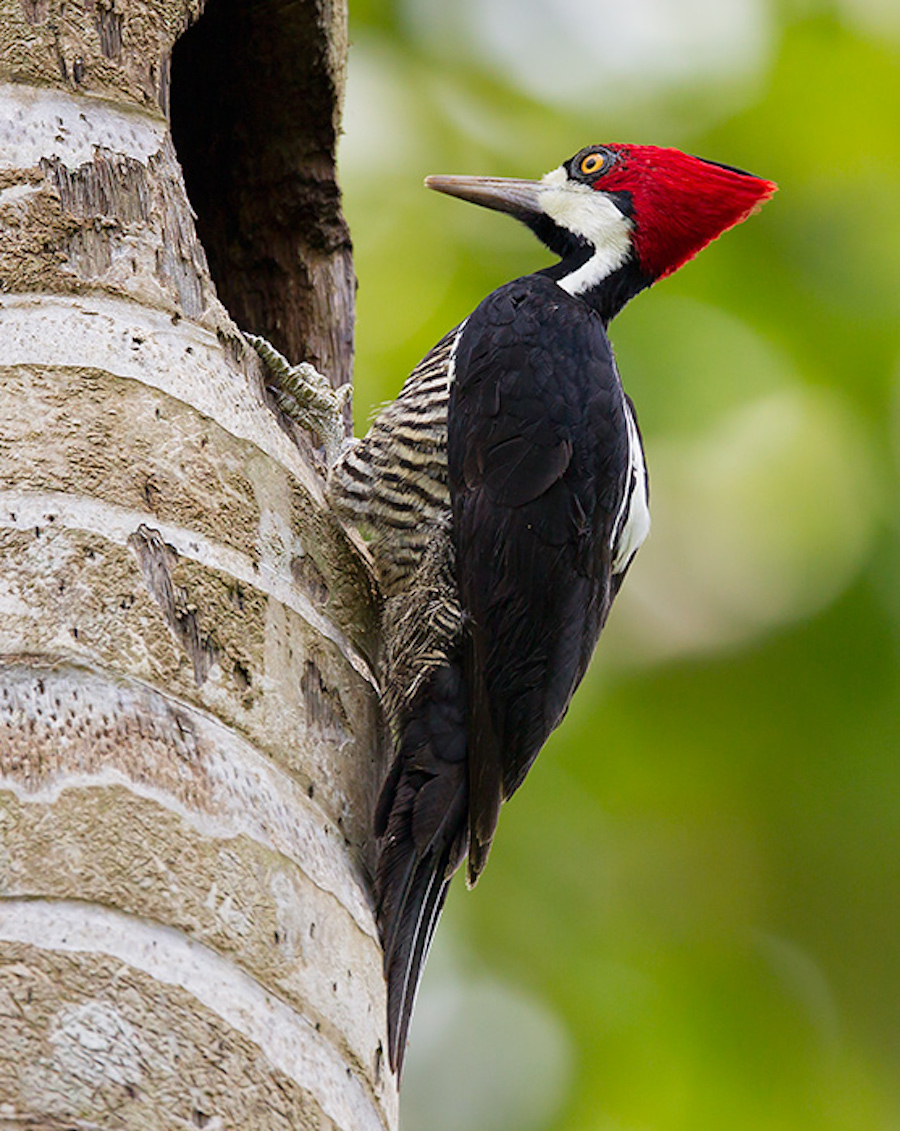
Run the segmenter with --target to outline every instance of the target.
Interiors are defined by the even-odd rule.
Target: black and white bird
[[[623,388],[607,335],[607,324],[635,294],[673,271],[770,197],[777,186],[745,172],[666,148],[613,144],[589,146],[538,181],[460,176],[429,176],[428,187],[511,215],[524,222],[559,261],[493,291],[423,359],[365,437],[346,448],[330,470],[329,495],[338,513],[373,532],[371,548],[384,592],[384,704],[394,743],[393,762],[378,803],[376,896],[388,991],[389,1060],[399,1073],[418,980],[452,876],[467,855],[467,882],[475,884],[487,860],[502,803],[518,789],[542,746],[566,712],[630,564],[649,531],[648,482],[636,413]]]

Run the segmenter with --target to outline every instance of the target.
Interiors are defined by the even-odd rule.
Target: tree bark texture
[[[397,1091],[383,1060],[384,985],[366,875],[370,816],[380,766],[378,698],[368,658],[375,647],[376,598],[364,551],[324,509],[321,480],[268,400],[259,364],[215,292],[246,293],[268,310],[265,286],[224,276],[239,269],[270,181],[261,175],[216,251],[223,276],[214,283],[194,224],[166,117],[172,43],[200,13],[201,0],[0,0],[0,1128],[327,1129],[365,1131],[396,1127]],[[301,72],[308,61],[329,112],[321,146],[333,138],[343,78],[344,12],[325,0],[272,5],[247,0],[242,19],[257,15]],[[342,319],[353,306],[347,242],[305,249],[313,224],[277,268],[316,301],[282,308],[294,327],[282,340],[299,361],[303,344],[328,338],[328,293]],[[302,182],[332,180],[317,222],[333,234],[341,230],[332,163],[305,165],[303,145],[280,156]]]
[[[203,18],[178,42],[173,57],[171,96],[172,128],[202,241],[223,302],[242,327],[267,338],[288,357],[309,360],[338,386],[351,380],[355,283],[349,233],[342,215],[335,175],[335,152],[339,131],[347,42],[344,4],[327,0],[213,0]]]

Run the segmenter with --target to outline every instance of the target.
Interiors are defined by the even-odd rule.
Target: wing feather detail
[[[474,883],[485,864],[501,803],[518,787],[548,735],[560,721],[588,663],[613,598],[612,542],[631,473],[626,403],[601,319],[546,279],[530,275],[496,291],[473,313],[460,337],[448,414],[449,483],[459,596],[465,625],[464,670],[468,697],[469,767],[469,880]]]

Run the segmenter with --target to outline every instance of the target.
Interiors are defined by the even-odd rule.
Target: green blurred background
[[[782,190],[763,211],[632,304],[611,331],[625,385],[637,404],[650,467],[654,524],[568,716],[504,815],[489,868],[475,893],[456,882],[420,994],[404,1088],[404,1131],[800,1131],[900,1130],[900,763],[898,737],[900,561],[895,490],[900,397],[900,0],[351,0],[350,80],[341,169],[359,276],[356,430],[398,389],[417,359],[492,288],[550,262],[530,234],[508,219],[423,190],[427,172],[538,176],[589,142],[617,140],[672,145],[776,179]]]

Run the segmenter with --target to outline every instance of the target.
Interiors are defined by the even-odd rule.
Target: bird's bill
[[[425,178],[426,187],[485,207],[519,216],[531,216],[541,211],[539,199],[540,182],[522,179],[455,175],[432,175]]]

